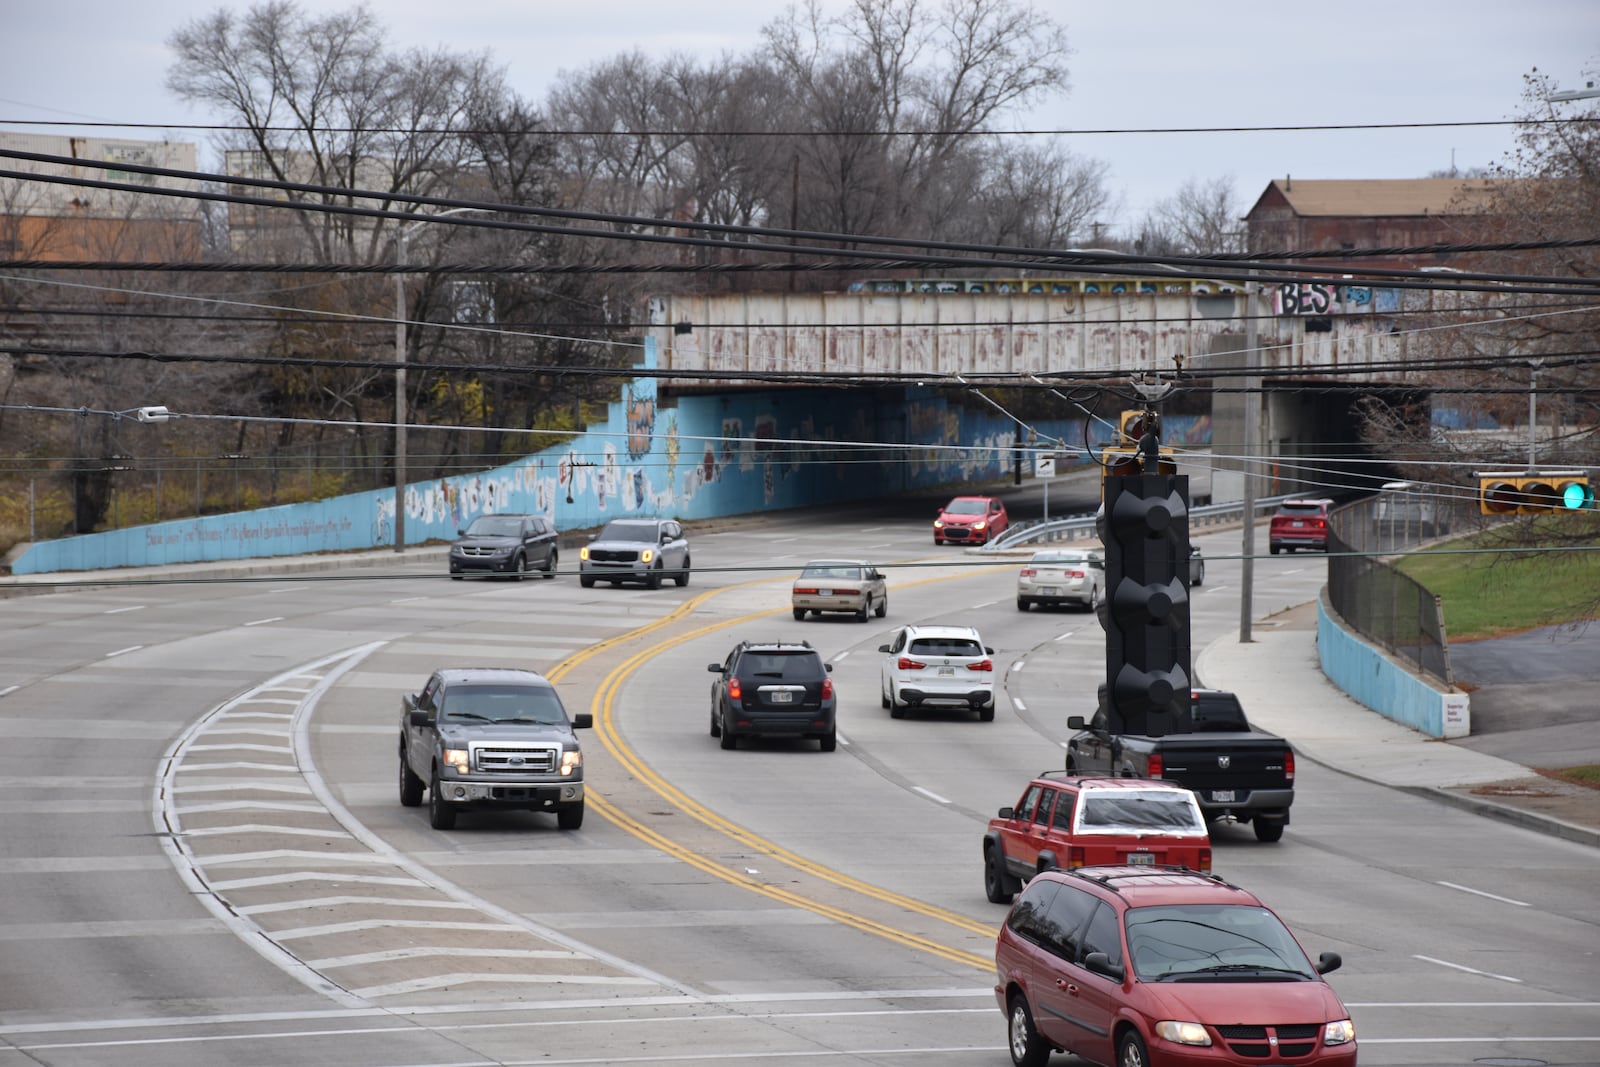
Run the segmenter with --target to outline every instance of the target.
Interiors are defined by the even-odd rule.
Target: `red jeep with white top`
[[[1206,822],[1193,792],[1175,783],[1151,779],[1071,776],[1048,770],[1030,782],[1016,805],[1000,809],[996,818],[990,820],[982,843],[985,891],[990,902],[1005,903],[1037,872],[1058,868],[1073,869],[1089,865],[1178,866],[1208,873],[1211,868],[1211,847]]]

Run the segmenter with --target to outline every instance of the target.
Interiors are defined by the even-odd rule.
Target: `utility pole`
[[[1259,374],[1257,308],[1257,285],[1252,270],[1246,284],[1245,307],[1245,338],[1244,365],[1247,372],[1242,379],[1245,388],[1242,442],[1243,518],[1241,551],[1242,559],[1240,597],[1240,643],[1252,643],[1255,484],[1253,470],[1259,434],[1262,380]]]
[[[1527,470],[1531,474],[1537,470],[1537,439],[1536,435],[1537,419],[1537,380],[1542,367],[1542,359],[1529,360],[1530,370],[1530,379],[1528,399],[1528,419],[1529,423],[1528,438],[1529,453]]]
[[[394,276],[395,296],[395,438],[394,479],[395,496],[394,507],[395,552],[404,553],[405,545],[406,429],[407,413],[406,390],[406,319],[404,275],[397,272]],[[405,243],[403,236],[396,243],[399,254],[404,257]]]

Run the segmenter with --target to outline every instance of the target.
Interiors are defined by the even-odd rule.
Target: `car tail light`
[[[1019,574],[1023,577],[1032,577],[1036,576],[1038,572],[1033,568],[1023,568]]]
[[[994,668],[992,661],[987,658],[979,662],[970,664],[969,663],[967,669],[977,671],[988,671],[992,672]]]
[[[1284,762],[1284,770],[1286,782],[1293,783],[1295,776],[1295,759],[1293,751],[1289,750],[1285,755]]]
[[[793,595],[813,596],[817,595],[817,588],[807,588],[797,587],[793,589]]]
[[[1158,753],[1153,753],[1148,756],[1147,765],[1147,777],[1152,778],[1161,778],[1163,774],[1164,766],[1163,756]]]
[[[1068,850],[1067,863],[1068,870],[1082,867],[1087,864],[1086,850],[1084,846],[1070,846]]]
[[[1087,576],[1083,570],[1070,570],[1065,572],[1064,571],[1066,577],[1077,579],[1081,579]]]
[[[834,694],[834,687],[831,678],[826,678],[822,681],[821,692],[821,699],[826,700],[833,698]]]
[[[742,700],[742,682],[736,677],[729,677],[726,689],[728,697],[731,701],[738,702]]]
[[[1212,864],[1211,849],[1208,847],[1199,849],[1198,864],[1198,869],[1204,873],[1209,873],[1212,869]]]
[[[897,669],[902,670],[919,670],[925,668],[927,664],[902,656],[897,663]]]

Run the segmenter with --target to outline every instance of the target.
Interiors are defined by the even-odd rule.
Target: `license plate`
[[[772,703],[792,703],[794,699],[794,693],[787,691],[777,691],[769,694],[769,698]]]
[[[1223,803],[1231,803],[1236,801],[1236,794],[1234,790],[1213,790],[1211,794],[1211,798],[1214,802]]]
[[[1303,528],[1305,525],[1304,521],[1298,520],[1294,520],[1291,525],[1295,528]]]
[[[1128,854],[1127,860],[1130,865],[1154,865],[1155,859],[1153,853],[1141,852]]]
[[[828,597],[834,595],[834,591],[832,589],[819,589],[817,595],[824,597]]]
[[[938,668],[938,676],[953,676],[955,668],[947,666]]]
[[[1051,586],[1049,587],[1041,587],[1040,591],[1041,595],[1045,595],[1050,596],[1055,595],[1059,595],[1059,588]]]

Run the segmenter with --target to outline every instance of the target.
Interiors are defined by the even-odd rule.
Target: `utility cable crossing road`
[[[568,573],[546,583],[449,583],[441,561],[418,556],[404,578],[94,590],[10,600],[0,624],[0,721],[15,740],[0,785],[12,816],[1,831],[10,888],[0,901],[0,1067],[248,1063],[346,1065],[748,1062],[1006,1064],[1004,1020],[993,997],[993,934],[1005,911],[984,900],[979,846],[984,822],[1040,770],[1061,767],[1066,715],[1089,710],[1104,663],[1104,632],[1080,613],[1014,611],[1015,564],[927,546],[924,522],[795,531],[761,526],[696,537],[696,589],[580,588]],[[1513,1057],[1574,1064],[1600,1056],[1600,1019],[1587,952],[1597,922],[1594,849],[1509,827],[1302,763],[1294,821],[1279,844],[1260,845],[1244,827],[1213,830],[1216,871],[1267,898],[1311,951],[1338,950],[1347,962],[1332,980],[1356,1017],[1364,1064],[1438,1064]],[[441,665],[534,667],[553,679],[571,711],[593,711],[596,728],[582,733],[591,817],[581,831],[560,831],[549,814],[470,812],[448,833],[397,801],[398,697]],[[739,640],[810,640],[831,664],[839,699],[839,751],[774,739],[724,751],[706,733],[709,663]],[[878,707],[878,645],[890,628],[915,621],[979,626],[1005,672],[995,722],[930,711],[897,720]],[[863,625],[845,616],[796,623],[789,615],[788,582],[810,555],[835,555],[842,544],[884,568],[893,595],[890,617]],[[1211,584],[1195,593],[1196,641],[1218,637],[1238,613],[1221,533],[1206,542]],[[1300,604],[1316,595],[1321,569],[1258,562],[1259,604]]]

